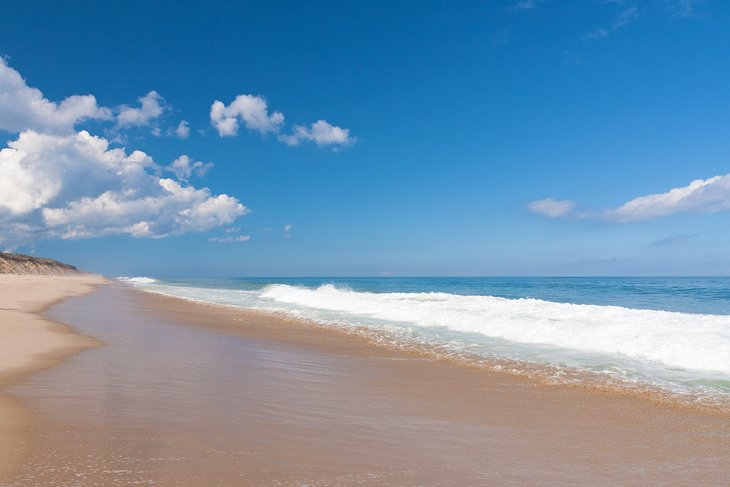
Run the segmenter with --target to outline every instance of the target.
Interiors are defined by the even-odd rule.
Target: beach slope
[[[36,273],[58,269],[59,275],[17,274],[0,274],[0,387],[14,383],[27,374],[51,366],[67,355],[100,344],[97,340],[75,333],[68,327],[45,319],[40,313],[53,304],[65,298],[89,293],[105,280],[100,276],[79,273],[69,267],[64,274],[61,267],[45,268],[25,259],[20,269],[9,266],[7,270],[25,270]],[[0,443],[3,447],[0,451],[0,479],[26,452],[25,433],[29,424],[28,415],[16,399],[0,393]]]

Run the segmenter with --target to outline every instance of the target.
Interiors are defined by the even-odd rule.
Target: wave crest
[[[143,277],[118,277],[117,280],[135,285],[153,284],[157,282],[157,279],[141,276]]]

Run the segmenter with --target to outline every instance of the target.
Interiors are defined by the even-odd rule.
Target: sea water
[[[251,278],[170,280],[139,277],[119,279],[145,291],[209,303],[284,314],[366,335],[393,346],[418,348],[442,356],[463,360],[511,373],[528,375],[553,382],[597,383],[605,387],[638,389],[685,400],[727,407],[730,402],[730,278],[589,278],[500,278],[496,277],[476,278],[427,277],[409,278]]]

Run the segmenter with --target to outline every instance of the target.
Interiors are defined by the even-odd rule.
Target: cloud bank
[[[110,141],[84,130],[76,131],[76,125],[90,119],[114,122],[120,127],[141,126],[162,114],[162,99],[154,90],[141,98],[139,108],[123,106],[116,110],[99,106],[93,95],[71,96],[58,103],[47,100],[40,90],[28,86],[19,73],[0,58],[0,130],[18,135],[0,150],[0,246],[14,248],[40,239],[55,238],[69,239],[121,235],[158,238],[206,230],[231,223],[249,211],[236,198],[223,194],[214,196],[208,188],[196,188],[187,182],[191,176],[204,174],[212,165],[181,156],[169,165],[159,165],[145,152],[110,146]],[[164,177],[168,172],[175,177]]]
[[[685,186],[671,189],[663,193],[653,194],[636,197],[616,208],[598,211],[576,211],[576,204],[567,200],[559,201],[549,198],[535,201],[528,203],[527,207],[530,211],[552,218],[563,218],[567,217],[583,219],[591,218],[617,222],[645,221],[680,213],[710,213],[726,211],[730,211],[730,174],[716,176],[706,179],[697,179]]]

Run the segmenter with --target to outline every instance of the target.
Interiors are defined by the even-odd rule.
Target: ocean
[[[727,408],[730,403],[730,278],[658,277],[536,277],[298,278],[159,279],[144,277],[124,277],[118,279],[141,290],[209,303],[284,314],[367,336],[391,346],[410,348],[512,374],[529,376],[548,383],[572,383],[648,393],[660,398]]]

